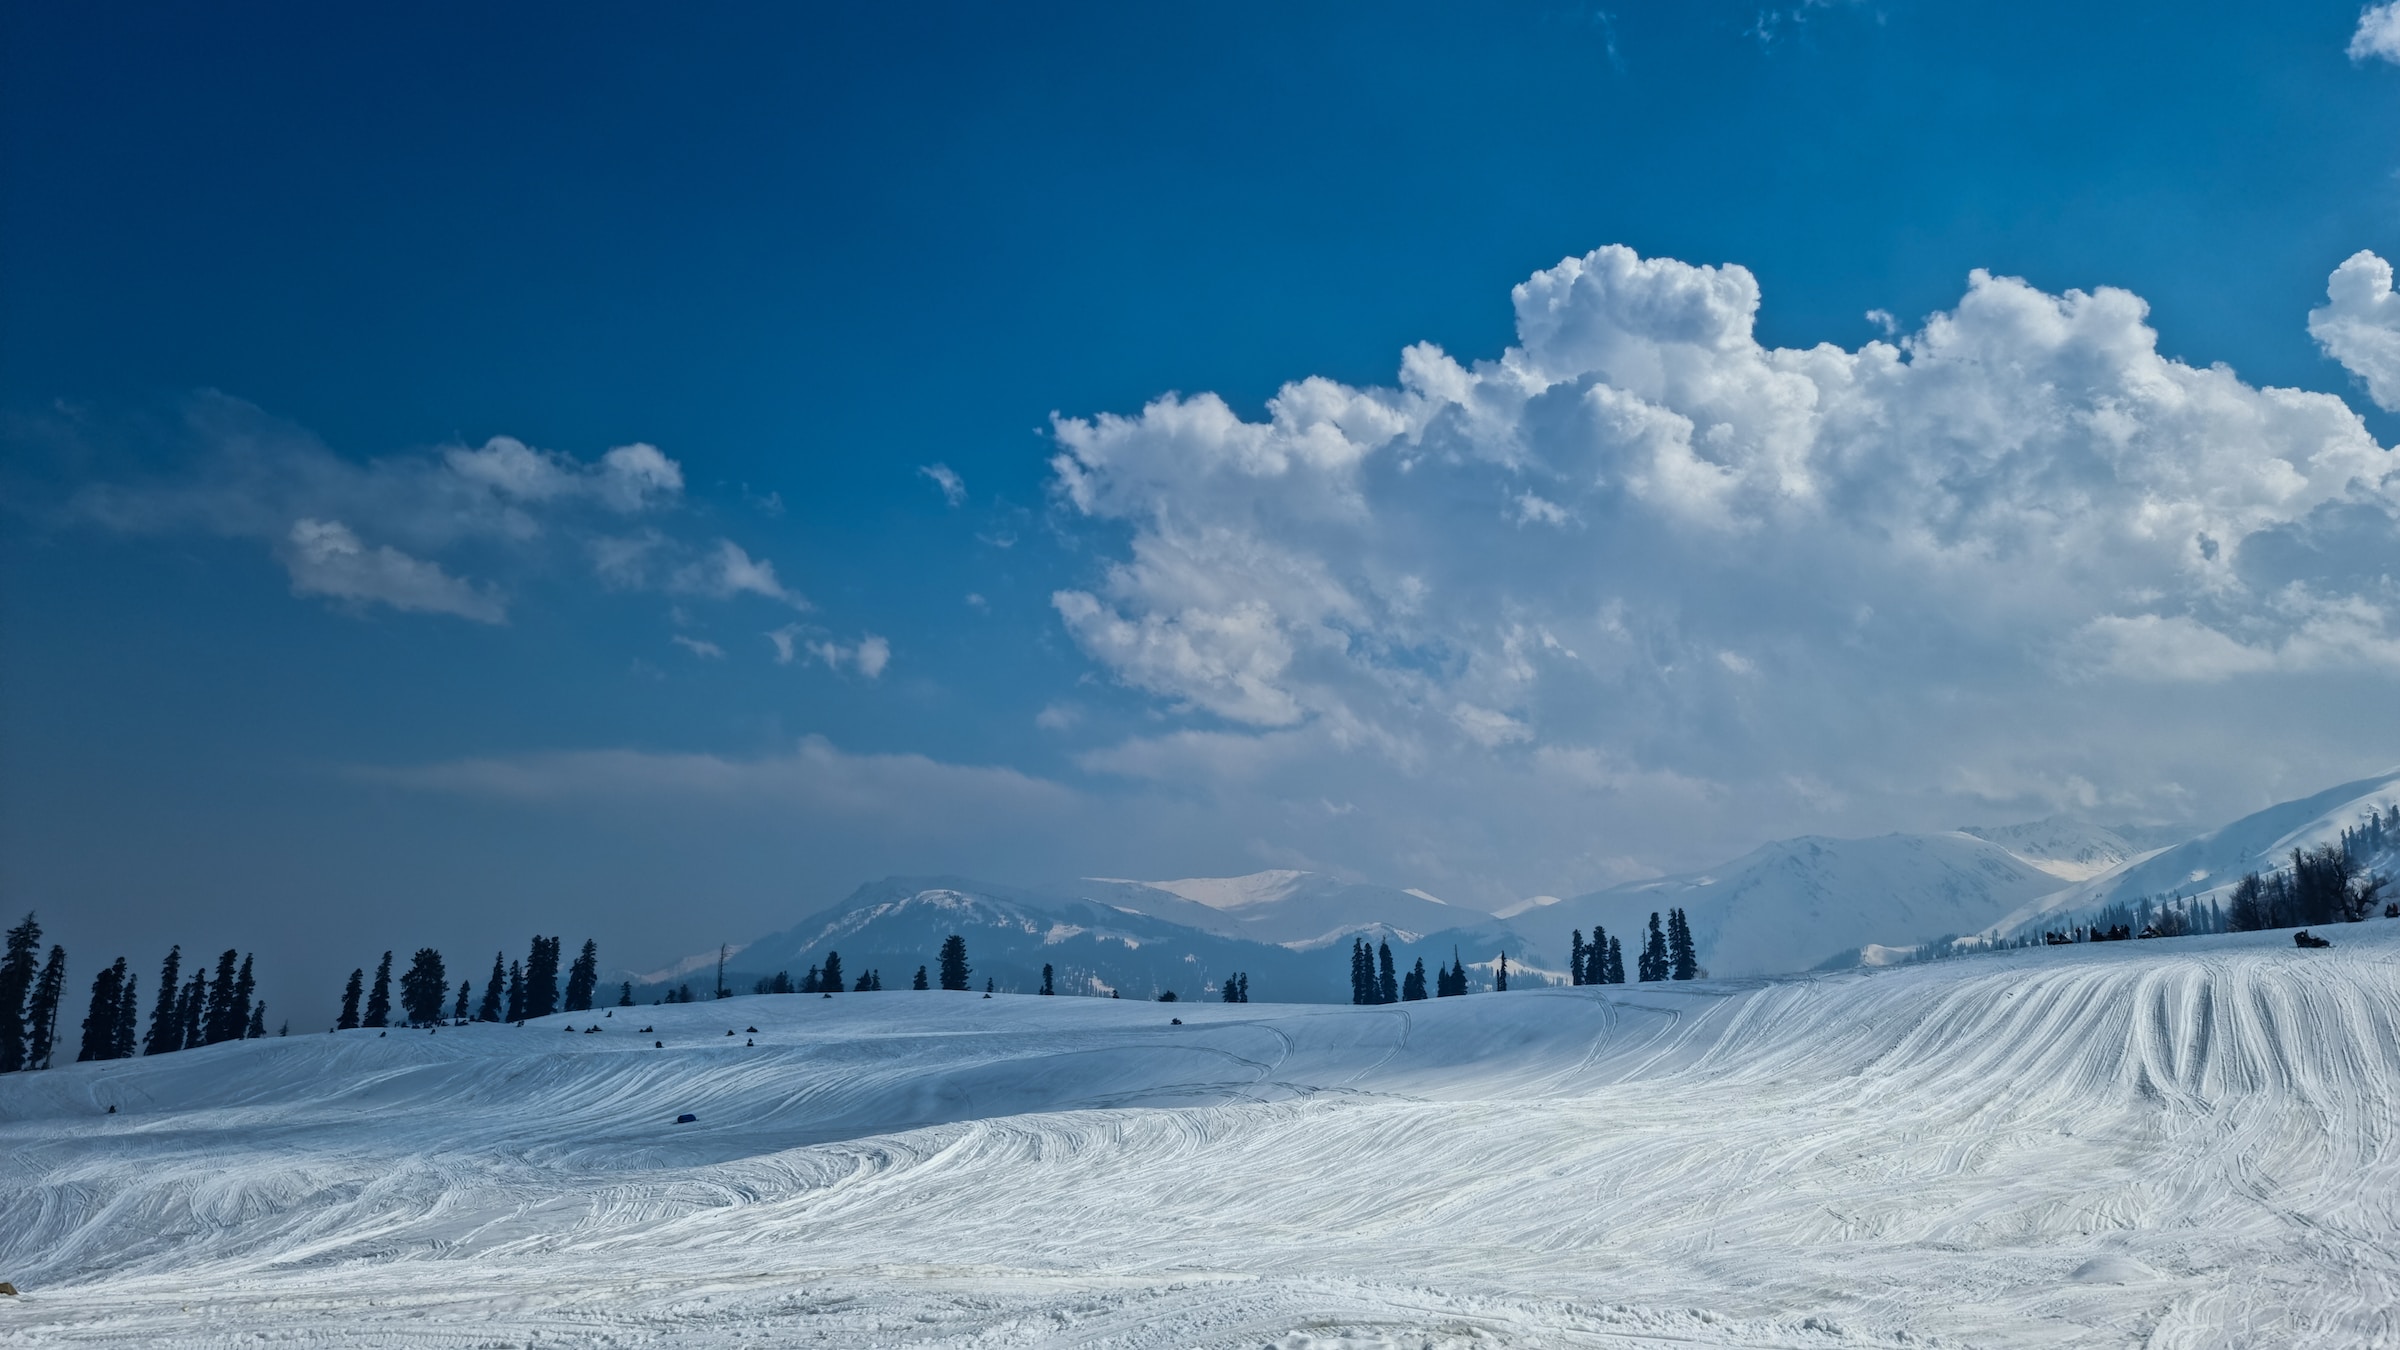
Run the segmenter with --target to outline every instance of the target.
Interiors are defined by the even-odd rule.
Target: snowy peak
[[[1121,908],[1197,927],[1207,932],[1309,951],[1369,931],[1412,942],[1422,935],[1489,922],[1491,914],[1446,902],[1424,891],[1350,882],[1324,874],[1289,870],[1273,870],[1237,877],[1148,882],[1092,877],[1080,883],[1091,897]]]
[[[2108,827],[2074,815],[2055,815],[2044,819],[2010,826],[1963,826],[1958,832],[1994,843],[2032,866],[2070,883],[2088,880],[2154,850],[2143,846],[2134,836],[2141,832],[2128,827]]]
[[[1326,884],[1339,885],[1330,878],[1302,871],[1277,869],[1231,878],[1199,878],[1141,883],[1219,910],[1232,911],[1282,902],[1314,885],[1320,889]]]

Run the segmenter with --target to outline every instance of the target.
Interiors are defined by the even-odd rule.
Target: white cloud
[[[918,467],[917,473],[935,483],[941,492],[947,504],[954,507],[962,504],[966,496],[966,490],[961,476],[945,464],[937,463]]]
[[[748,594],[770,599],[804,610],[812,608],[805,598],[783,586],[771,561],[753,557],[731,540],[719,539],[711,550],[677,568],[670,581],[670,590],[722,599]]]
[[[2400,485],[2391,455],[2338,396],[2246,385],[2231,370],[2163,356],[2141,298],[2114,288],[2056,294],[1977,271],[1957,305],[1890,341],[1773,349],[1755,340],[1758,282],[1740,265],[1700,267],[1608,247],[1540,272],[1515,289],[1518,343],[1495,358],[1465,363],[1428,344],[1408,348],[1390,388],[1295,380],[1252,422],[1212,394],[1161,397],[1136,414],[1057,419],[1053,485],[1068,512],[1108,526],[1094,576],[1052,597],[1067,632],[1110,675],[1198,723],[1084,756],[1089,770],[1360,805],[1387,823],[1386,853],[1451,834],[1438,812],[1539,814],[1559,789],[1606,780],[1702,784],[1747,838],[1838,818],[1872,829],[1951,810],[1958,783],[2087,781],[2114,800],[2173,793],[2204,750],[2224,763],[2225,734],[2191,735],[2194,708],[2158,688],[2238,701],[2208,715],[2263,727],[2266,706],[2305,705],[2325,748],[2342,741],[2315,679],[2387,680],[2400,630]],[[1462,835],[1443,867],[1514,868],[1517,893],[1573,883],[1577,869],[1665,843],[1689,861],[1711,825],[1642,834],[1625,819],[1533,842],[1522,860]],[[2353,370],[2372,371],[2389,277],[2365,254],[2345,265],[2311,327]],[[2292,764],[2261,732],[2246,754]]]
[[[449,614],[483,623],[505,623],[506,607],[496,594],[446,574],[438,565],[408,555],[389,546],[366,546],[350,528],[340,522],[303,519],[293,523],[283,555],[294,594],[313,595],[360,605],[379,604],[410,612]]]
[[[1054,702],[1044,706],[1037,714],[1034,720],[1037,727],[1044,730],[1058,732],[1069,730],[1081,722],[1083,715],[1082,710],[1073,704]]]
[[[830,669],[837,671],[847,668],[869,680],[876,680],[888,665],[891,654],[888,640],[870,633],[851,645],[831,640],[814,641],[807,644],[808,651]]]
[[[2392,1],[2364,9],[2348,48],[2348,54],[2353,61],[2363,62],[2374,57],[2400,64],[2400,0]]]
[[[2328,304],[2309,312],[2309,331],[2327,354],[2360,379],[2374,403],[2387,411],[2400,411],[2400,295],[2394,295],[2392,266],[2373,252],[2362,249],[2344,262],[2328,280]],[[2400,0],[2391,9],[2395,31],[2400,34]]]
[[[698,658],[710,660],[722,660],[726,654],[719,645],[711,641],[693,638],[682,634],[673,634],[670,640],[677,645],[683,647]]]

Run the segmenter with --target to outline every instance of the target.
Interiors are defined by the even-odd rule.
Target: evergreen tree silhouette
[[[630,981],[623,981],[621,985],[620,997],[616,1006],[630,1007],[635,1005]],[[783,976],[785,984],[785,992],[789,992],[789,986],[788,973]]]
[[[592,1006],[597,983],[597,964],[596,941],[587,938],[570,969],[565,991],[564,1011],[588,1011]]]
[[[255,1039],[264,1037],[266,1033],[263,1021],[263,1010],[264,1006],[263,1001],[252,1005],[250,1016],[245,1028],[245,1038]]]
[[[1668,973],[1666,944],[1658,913],[1653,911],[1649,919],[1647,934],[1638,964],[1639,981],[1652,982],[1665,979]]]
[[[1354,936],[1350,957],[1351,1001],[1352,1005],[1364,1005],[1374,1002],[1371,956],[1362,937]]]
[[[1501,952],[1498,957],[1496,965],[1495,992],[1506,992],[1508,987],[1507,978],[1507,965],[1505,953]]]
[[[496,952],[494,964],[476,1015],[476,1020],[483,1022],[497,1022],[502,1020],[505,1007],[504,991],[507,978],[502,953]]]
[[[559,1010],[559,964],[561,939],[554,937],[545,938],[537,934],[532,940],[532,949],[524,969],[525,988],[523,1017],[529,1020],[549,1016]]]
[[[391,976],[392,952],[387,950],[382,956],[378,969],[368,990],[368,1000],[361,1026],[372,1029],[389,1027],[391,1006]]]
[[[256,988],[253,972],[252,955],[245,954],[235,981],[233,1002],[228,1015],[226,1039],[241,1039],[250,1021],[251,1007]]]
[[[1696,978],[1697,972],[1696,954],[1687,918],[1683,909],[1677,906],[1671,912],[1668,946],[1669,975],[1673,980],[1686,981]]]
[[[162,966],[158,989],[144,1044],[144,1054],[155,1055],[182,1049],[176,996],[180,993],[180,944],[172,947]]]
[[[1427,998],[1426,974],[1422,959],[1418,957],[1411,972],[1403,978],[1401,989],[1401,1001],[1421,1001]]]
[[[1594,985],[1610,983],[1608,967],[1609,938],[1604,927],[1595,924],[1592,939],[1585,952],[1586,969],[1585,982]]]
[[[940,986],[943,990],[965,991],[969,989],[969,978],[971,970],[963,937],[953,933],[944,940],[938,955]]]
[[[1622,955],[1621,943],[1612,936],[1608,941],[1606,972],[1606,983],[1622,984],[1626,982],[1626,975]]]
[[[417,950],[400,982],[401,1005],[406,1024],[412,1026],[427,1026],[440,1020],[444,998],[448,991],[444,961],[438,951],[426,946]]]
[[[82,1025],[82,1035],[77,1062],[115,1059],[116,1029],[121,1009],[121,998],[126,972],[126,962],[120,956],[112,966],[102,969],[94,980],[90,1005]]]
[[[1577,929],[1572,931],[1570,954],[1570,979],[1572,985],[1579,986],[1586,983],[1586,948],[1581,930]]]
[[[471,995],[471,980],[461,980],[452,1013],[451,1019],[454,1024],[467,1022],[469,1015],[469,1006]]]
[[[512,959],[509,964],[504,1000],[505,1021],[513,1023],[523,1020],[526,1015],[526,985],[522,964]]]
[[[1377,1002],[1384,1004],[1399,1002],[1399,985],[1393,956],[1387,940],[1378,944]]]
[[[117,1016],[111,1030],[111,1058],[131,1058],[138,1052],[139,1016],[136,975],[129,969],[124,977]]]
[[[197,1048],[205,1043],[205,1019],[207,996],[207,977],[204,970],[195,970],[187,982],[178,1001],[183,1033],[183,1049]],[[358,979],[358,973],[354,971],[353,980]]]
[[[917,969],[912,989],[923,992],[929,988],[927,967],[921,964]]]
[[[36,981],[26,1016],[27,1036],[23,1067],[29,1069],[49,1068],[57,1034],[58,1016],[65,985],[65,954],[61,946],[53,944]]]
[[[345,986],[336,1026],[337,1030],[357,1028],[360,1024],[364,977],[363,969],[354,968]]]
[[[1045,996],[1055,996],[1053,965],[1045,963],[1042,969],[1042,980],[1039,994]]]
[[[829,951],[824,962],[821,983],[821,992],[830,993],[844,993],[844,973],[838,951]]]
[[[34,912],[29,912],[22,923],[6,931],[5,955],[0,955],[0,1072],[18,1071],[28,1066],[28,1003],[38,975],[41,930]]]
[[[201,1044],[214,1045],[233,1038],[238,1032],[239,1023],[232,1022],[239,953],[237,949],[228,949],[220,955],[214,977],[208,987],[206,1006],[203,1014]]]

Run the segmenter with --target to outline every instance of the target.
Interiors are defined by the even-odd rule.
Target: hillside
[[[1714,870],[1631,883],[1518,913],[1510,920],[1549,947],[1566,948],[1573,930],[1602,925],[1625,945],[1628,969],[1649,914],[1685,907],[1702,966],[1717,976],[1764,975],[1850,961],[1867,945],[1900,946],[1977,931],[2008,912],[2061,888],[2061,880],[1990,841],[1959,833],[1846,840],[1810,837],[1771,843]]]
[[[294,1037],[0,1079],[0,1274],[25,1292],[0,1304],[0,1346],[400,1345],[1278,1347],[2344,1346],[2388,1343],[2400,1329],[2400,1049],[2385,1011],[2400,1001],[2400,921],[2346,927],[2332,951],[2297,952],[2283,933],[2009,952],[1918,967],[1756,981],[1532,991],[1385,1008],[1189,1005],[898,992],[830,1000],[771,996],[506,1026]]]

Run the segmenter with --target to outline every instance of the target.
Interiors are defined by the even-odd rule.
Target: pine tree
[[[1401,994],[1402,1001],[1421,1001],[1427,998],[1426,975],[1421,956],[1415,962],[1413,969],[1403,980]]]
[[[634,1005],[632,989],[629,981],[621,982],[620,997],[616,1006],[630,1007]],[[784,983],[784,992],[789,992],[789,984],[788,973],[781,976]]]
[[[1354,936],[1350,957],[1351,1003],[1355,1005],[1365,1005],[1374,1002],[1371,957],[1362,937]]]
[[[387,1028],[389,1024],[391,1005],[391,990],[390,985],[392,952],[388,950],[382,955],[377,972],[368,992],[368,1002],[362,1025],[370,1029]]]
[[[971,970],[963,937],[953,933],[946,938],[938,953],[939,986],[944,990],[968,991]]]
[[[526,984],[522,964],[512,959],[509,964],[504,999],[504,1019],[512,1024],[521,1021],[526,1017]]]
[[[1586,949],[1581,930],[1577,929],[1572,931],[1570,955],[1570,983],[1579,987],[1585,983],[1586,965]]]
[[[245,953],[235,982],[233,1001],[227,1016],[226,1039],[241,1039],[250,1021],[251,1005],[255,992],[252,957]]]
[[[7,930],[5,956],[0,958],[0,1073],[20,1070],[28,1066],[28,1002],[38,974],[37,965],[41,930],[34,913],[29,912],[22,924]]]
[[[53,944],[36,982],[26,1018],[28,1029],[24,1068],[43,1069],[49,1067],[57,1034],[58,1016],[65,985],[65,956],[63,947]]]
[[[453,1009],[451,1021],[455,1024],[463,1024],[468,1020],[471,991],[471,980],[462,980]]]
[[[562,942],[558,937],[545,938],[537,934],[532,940],[532,950],[524,970],[526,991],[523,1017],[529,1020],[549,1016],[559,1010],[559,964]]]
[[[177,999],[180,989],[180,946],[172,947],[162,966],[158,990],[144,1045],[145,1055],[157,1055],[181,1049]]]
[[[253,1004],[245,1030],[245,1037],[251,1039],[264,1038],[266,1034],[263,1018],[264,1001]]]
[[[1042,981],[1039,994],[1045,996],[1055,996],[1054,977],[1054,970],[1051,964],[1045,963],[1042,970]]]
[[[1239,987],[1239,997],[1237,1001],[1245,1004],[1250,1001],[1247,973],[1243,972],[1237,975],[1237,980]]]
[[[1623,961],[1621,944],[1618,939],[1611,937],[1608,941],[1608,947],[1606,973],[1608,983],[1621,984],[1626,983],[1626,975]]]
[[[504,992],[507,978],[501,953],[496,952],[494,964],[476,1015],[476,1020],[483,1022],[500,1022],[505,1007]]]
[[[1603,926],[1595,925],[1591,942],[1586,950],[1586,983],[1596,985],[1610,983],[1608,971],[1608,957],[1610,940]]]
[[[400,981],[401,1005],[406,1024],[412,1026],[427,1026],[440,1020],[444,998],[448,990],[445,966],[439,951],[429,947],[418,949],[413,955],[411,964]]]
[[[569,1012],[588,1011],[593,1005],[593,998],[597,983],[597,950],[595,941],[587,938],[570,970],[565,992],[564,1010]]]
[[[195,970],[179,996],[178,1005],[182,1027],[182,1049],[198,1048],[205,1043],[205,1020],[207,997],[207,976],[204,970]],[[354,981],[359,973],[354,972]]]
[[[337,1030],[354,1029],[360,1025],[361,1010],[360,1005],[363,992],[364,971],[355,967],[346,984],[342,997],[341,1008],[337,1022]]]
[[[864,970],[859,975],[853,985],[853,992],[871,992],[873,988],[872,979],[874,973],[870,970]]]
[[[840,993],[844,991],[844,973],[838,951],[829,951],[824,962],[821,984],[821,992],[830,993]]]
[[[129,970],[124,976],[117,1015],[111,1030],[111,1058],[131,1058],[138,1052],[139,1013],[136,975]]]
[[[1399,1002],[1399,985],[1393,956],[1387,940],[1378,943],[1377,1002],[1383,1004]]]
[[[1671,910],[1668,950],[1669,975],[1672,980],[1687,981],[1697,977],[1697,965],[1693,939],[1684,910],[1678,907]]]
[[[1506,992],[1508,987],[1507,978],[1507,965],[1505,953],[1501,952],[1498,957],[1495,969],[1496,973],[1495,992]]]
[[[1658,913],[1654,911],[1650,917],[1644,946],[1639,958],[1639,979],[1643,982],[1652,982],[1666,979],[1667,973],[1666,944]]]
[[[201,1044],[214,1045],[233,1038],[238,1032],[239,1023],[228,1024],[234,1013],[234,999],[237,977],[238,949],[227,949],[220,956],[214,977],[208,987],[202,1025]]]
[[[95,977],[89,1009],[82,1025],[82,1038],[77,1060],[83,1062],[115,1058],[116,1029],[121,1009],[121,997],[126,971],[126,962],[121,957]]]

